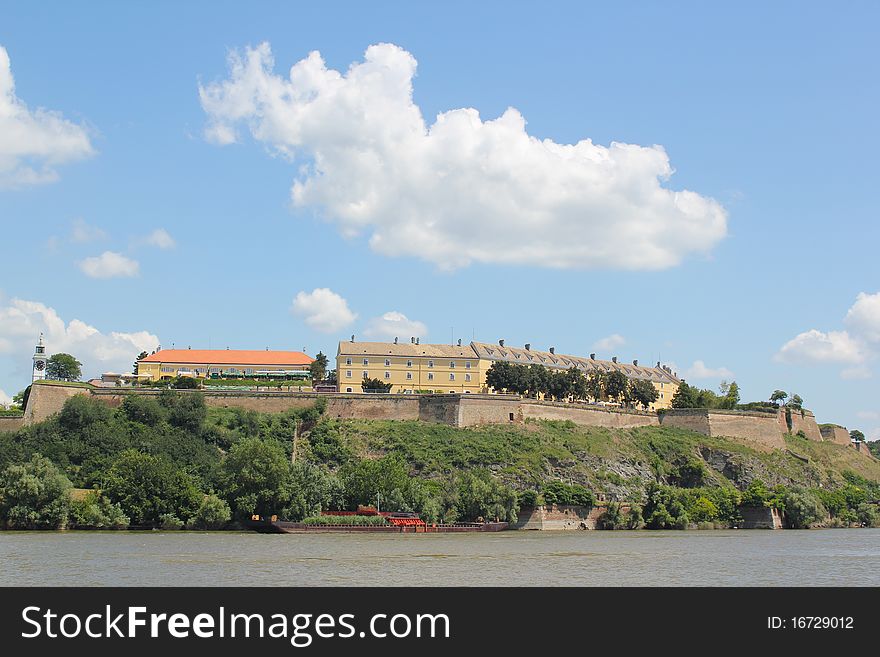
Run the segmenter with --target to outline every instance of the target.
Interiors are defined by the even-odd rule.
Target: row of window
[[[385,371],[384,376],[385,379],[391,379],[391,371]],[[407,380],[412,380],[414,375],[410,372],[407,372],[406,377]],[[427,378],[428,381],[434,380],[434,373],[428,373]],[[346,370],[346,378],[352,378],[352,370]],[[455,381],[455,373],[449,373],[449,381]],[[471,382],[471,374],[465,374],[465,382]],[[366,369],[362,373],[362,377],[368,377],[369,373]]]
[[[434,360],[427,360],[427,367],[432,368],[434,367]],[[391,367],[391,359],[385,359],[384,363],[385,367]],[[455,361],[449,361],[449,367],[454,369],[457,366]],[[471,369],[471,361],[465,361],[465,369]],[[406,363],[406,367],[413,367],[413,361],[409,359]],[[362,362],[364,366],[369,365],[369,358],[364,358]],[[352,358],[346,358],[346,365],[352,365]]]

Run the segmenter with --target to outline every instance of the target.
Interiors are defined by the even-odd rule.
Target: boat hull
[[[509,528],[509,523],[505,522],[443,524],[417,526],[369,525],[365,526],[353,525],[315,525],[277,520],[249,520],[244,524],[247,528],[260,533],[282,534],[293,533],[388,533],[392,534],[435,533],[494,532],[502,531]]]

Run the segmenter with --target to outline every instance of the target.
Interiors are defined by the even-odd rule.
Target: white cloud
[[[880,342],[880,292],[873,294],[868,294],[863,292],[858,294],[856,301],[848,311],[844,320],[849,329],[854,333],[861,336],[866,340],[872,342]]]
[[[376,317],[369,320],[364,332],[367,337],[389,339],[397,337],[403,340],[413,337],[424,337],[427,333],[427,328],[425,324],[416,320],[411,320],[401,313],[396,311],[385,312],[381,317]]]
[[[9,55],[4,47],[0,46],[0,188],[12,188],[55,181],[57,176],[54,166],[91,156],[94,152],[87,134],[83,128],[63,118],[60,113],[40,108],[29,110],[25,103],[16,96]]]
[[[730,379],[734,378],[734,373],[726,367],[709,368],[702,360],[695,360],[691,367],[683,375],[685,379]]]
[[[483,121],[475,108],[456,109],[439,114],[429,126],[412,97],[416,61],[410,53],[390,43],[369,46],[363,62],[354,64],[344,73],[328,68],[317,51],[292,66],[288,79],[276,74],[268,43],[229,56],[230,79],[199,87],[200,99],[207,116],[206,139],[222,145],[236,142],[240,123],[272,153],[297,162],[298,173],[291,190],[293,206],[318,208],[346,237],[368,232],[371,249],[383,255],[418,257],[450,270],[475,262],[532,265],[550,268],[656,270],[678,265],[689,254],[709,252],[726,234],[727,213],[717,201],[688,190],[675,191],[663,186],[674,172],[664,148],[612,142],[608,148],[585,139],[575,144],[562,144],[528,135],[522,115],[511,107],[496,119]]]
[[[862,380],[872,378],[873,374],[869,367],[862,365],[844,369],[840,373],[840,378],[847,380]]]
[[[129,372],[136,356],[142,351],[151,351],[159,345],[158,336],[146,331],[130,332],[113,331],[106,333],[76,318],[66,323],[54,309],[40,302],[14,299],[0,304],[0,354],[12,354],[28,362],[41,332],[43,335],[48,354],[64,352],[72,354],[83,363],[83,373],[86,378],[108,371]]]
[[[306,324],[311,328],[324,333],[332,333],[338,331],[353,322],[357,315],[350,310],[345,299],[328,288],[317,288],[309,293],[302,291],[297,294],[293,302],[292,311],[295,315],[303,317]]]
[[[91,226],[82,219],[80,218],[74,220],[72,229],[71,238],[74,242],[81,243],[85,243],[105,239],[107,236],[106,232],[95,226]]]
[[[83,260],[78,263],[81,270],[88,276],[94,278],[103,278],[132,277],[138,275],[139,271],[139,263],[135,260],[131,259],[116,252],[106,251],[99,256],[90,257]]]
[[[813,329],[796,336],[785,344],[774,357],[777,361],[796,364],[842,363],[859,363],[865,356],[862,345],[846,331],[831,331],[826,333]]]
[[[174,248],[176,246],[176,242],[166,230],[162,228],[159,228],[155,230],[143,240],[145,244],[165,250]]]
[[[593,344],[593,349],[604,351],[611,351],[625,344],[626,341],[624,337],[616,333],[599,340]]]

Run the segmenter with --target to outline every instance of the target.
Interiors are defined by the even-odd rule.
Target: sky
[[[717,389],[722,380],[737,380],[744,401],[767,399],[776,388],[801,395],[820,422],[836,422],[880,439],[880,279],[877,265],[878,103],[877,3],[747,2],[710,7],[698,2],[654,3],[363,3],[18,3],[0,9],[0,403],[30,384],[33,347],[42,330],[49,353],[70,352],[83,361],[85,377],[129,369],[138,352],[163,347],[302,350],[334,356],[342,339],[496,342],[650,363],[662,360],[693,385]]]

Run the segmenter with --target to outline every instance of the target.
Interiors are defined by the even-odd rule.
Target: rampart
[[[0,416],[0,433],[12,433],[17,431],[25,425],[25,421],[23,416]]]
[[[775,508],[761,507],[748,507],[744,506],[739,508],[739,512],[743,519],[742,529],[784,529],[784,518],[782,513]]]
[[[819,428],[821,436],[823,440],[846,446],[851,446],[851,441],[850,434],[846,428],[835,425],[821,425]]]
[[[629,428],[643,426],[659,426],[660,422],[657,415],[653,413],[630,410],[624,411],[608,408],[578,404],[543,402],[532,400],[522,400],[521,405],[523,418],[558,420],[568,420],[580,425],[613,428]]]
[[[607,505],[601,503],[592,507],[572,505],[544,505],[521,508],[514,528],[518,529],[551,531],[570,530],[596,530],[599,518],[607,511]],[[630,505],[623,503],[620,511],[625,514],[629,513]]]
[[[785,449],[784,432],[779,427],[777,413],[766,413],[754,411],[738,411],[714,409],[670,409],[662,417],[661,426],[678,427],[698,432],[708,436],[721,436],[743,440],[769,448]]]

